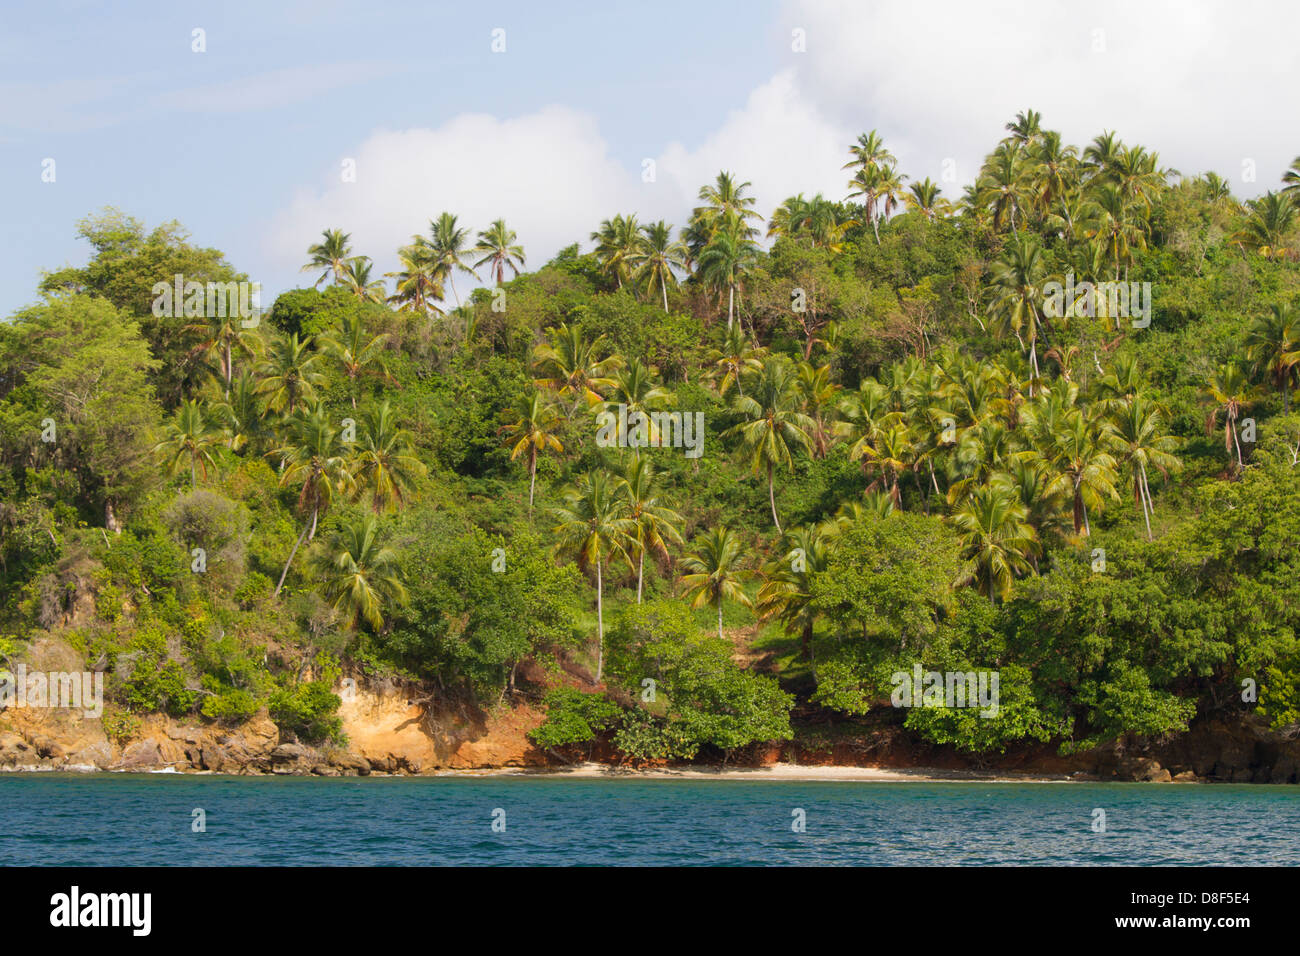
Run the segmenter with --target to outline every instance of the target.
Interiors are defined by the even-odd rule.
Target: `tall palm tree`
[[[832,381],[830,364],[814,367],[810,362],[804,361],[798,365],[799,386],[803,403],[803,409],[814,425],[810,434],[812,454],[815,458],[824,459],[835,438],[834,425],[834,412],[838,404],[841,386]]]
[[[677,285],[676,270],[686,270],[685,249],[682,243],[672,239],[672,227],[661,220],[641,226],[643,234],[640,256],[634,277],[645,284],[648,292],[657,284],[661,291],[664,311],[668,312],[667,285]]]
[[[1265,259],[1285,259],[1291,252],[1290,246],[1297,220],[1297,206],[1290,196],[1269,192],[1259,199],[1248,202],[1250,212],[1244,225],[1234,238],[1241,247],[1255,251]]]
[[[387,289],[382,278],[377,279],[372,276],[373,264],[368,256],[356,256],[348,259],[345,263],[341,283],[359,300],[365,302],[384,303]]]
[[[996,297],[992,309],[993,314],[1003,327],[1010,328],[1019,337],[1023,331],[1029,342],[1030,363],[1035,381],[1040,378],[1037,356],[1037,343],[1046,322],[1040,305],[1044,300],[1042,285],[1045,275],[1041,246],[1036,237],[1028,233],[1016,233],[1006,245],[1002,257],[995,261],[992,268],[992,286]],[[1033,386],[1031,382],[1030,393],[1032,398]]]
[[[429,252],[436,274],[450,285],[459,308],[461,304],[454,285],[454,274],[459,271],[479,279],[469,261],[472,257],[469,245],[470,228],[458,226],[457,216],[443,211],[438,219],[430,221],[430,239],[428,245]]]
[[[1087,233],[1094,245],[1094,268],[1099,270],[1101,262],[1108,262],[1114,265],[1114,280],[1119,281],[1121,277],[1121,266],[1128,266],[1133,260],[1132,250],[1146,248],[1143,220],[1136,216],[1121,187],[1107,184],[1103,184],[1094,191],[1091,219],[1087,225]]]
[[[517,237],[515,232],[507,227],[503,219],[497,219],[486,230],[479,232],[475,251],[484,254],[474,265],[475,269],[487,265],[490,276],[494,277],[495,285],[499,286],[504,282],[505,270],[508,266],[517,277],[520,273],[520,267],[526,263],[523,247],[517,244]]]
[[[353,469],[357,490],[370,490],[373,512],[394,511],[404,504],[413,482],[427,473],[427,468],[415,455],[410,434],[398,426],[389,402],[385,401],[378,405],[367,408],[363,413]]]
[[[1104,433],[1080,411],[1069,413],[1052,436],[1052,464],[1057,474],[1053,489],[1062,491],[1072,502],[1072,518],[1075,534],[1090,535],[1088,504],[1098,509],[1105,497],[1116,499],[1117,462],[1107,449]]]
[[[699,275],[706,284],[719,293],[725,289],[728,297],[728,326],[733,325],[735,294],[744,277],[753,267],[757,259],[757,247],[746,234],[747,229],[742,218],[733,213],[727,213],[711,239],[699,255]]]
[[[1246,370],[1240,363],[1235,361],[1219,366],[1214,372],[1204,391],[1205,397],[1212,405],[1206,424],[1207,434],[1214,431],[1219,413],[1224,415],[1224,434],[1225,450],[1231,460],[1235,448],[1238,470],[1244,466],[1236,424],[1242,412],[1254,403],[1255,393]]]
[[[762,568],[763,582],[758,591],[757,609],[763,618],[776,617],[787,631],[800,634],[803,656],[810,662],[815,677],[816,671],[813,643],[816,615],[812,607],[811,583],[813,576],[825,570],[833,550],[832,537],[827,529],[814,525],[791,528],[785,536],[785,553],[775,557]]]
[[[712,376],[720,395],[725,396],[733,385],[742,397],[744,393],[744,379],[754,372],[762,368],[762,360],[767,350],[762,347],[754,347],[741,326],[737,324],[728,326],[724,334],[724,340],[721,348],[711,350],[708,359],[714,366]]]
[[[905,202],[909,208],[922,214],[928,220],[932,221],[937,217],[946,216],[951,210],[951,204],[940,196],[941,188],[927,177],[919,181],[915,181],[911,184],[905,197]]]
[[[624,282],[630,278],[639,260],[643,244],[641,229],[635,214],[624,215],[619,214],[601,222],[599,229],[591,233],[590,239],[596,243],[595,254],[603,271],[615,278],[617,287],[622,288]]]
[[[620,493],[618,480],[602,469],[585,474],[577,486],[568,490],[563,497],[565,504],[555,509],[557,523],[554,532],[558,539],[558,550],[575,552],[579,567],[585,571],[594,568],[596,577],[598,628],[598,660],[594,684],[600,685],[603,673],[603,584],[604,570],[612,560],[623,559],[630,564],[629,549],[635,546],[635,525],[627,510],[627,499]]]
[[[1284,413],[1289,414],[1291,394],[1300,364],[1300,319],[1293,304],[1273,304],[1268,315],[1257,317],[1248,328],[1245,341],[1247,357],[1253,362],[1258,373],[1266,375],[1284,398]]]
[[[312,560],[313,576],[322,595],[354,632],[364,620],[375,632],[383,627],[385,610],[407,603],[408,595],[400,579],[398,557],[395,551],[383,545],[377,518],[373,515],[362,515],[345,520]]]
[[[444,299],[443,277],[426,240],[420,236],[414,236],[412,244],[399,248],[398,253],[401,269],[385,276],[395,278],[395,292],[387,301],[403,310],[426,316],[431,312],[441,314],[442,310],[436,303]]]
[[[788,362],[770,357],[757,375],[750,395],[738,395],[733,404],[733,411],[744,419],[725,434],[739,436],[756,472],[766,471],[772,517],[777,531],[781,531],[774,495],[774,468],[782,463],[793,471],[792,446],[808,449],[811,443],[810,434],[815,424],[801,409],[796,376]]]
[[[350,235],[337,229],[327,229],[322,232],[322,242],[308,246],[309,261],[299,270],[304,272],[323,269],[314,286],[318,286],[330,276],[336,283],[342,280],[347,260],[351,257]]]
[[[197,472],[201,470],[206,482],[208,465],[216,466],[213,451],[221,444],[221,434],[213,424],[203,406],[197,400],[185,400],[176,410],[172,420],[165,426],[162,439],[153,448],[164,459],[173,475],[183,463],[187,463],[190,472],[192,490],[197,484]]]
[[[336,494],[346,495],[351,493],[355,485],[349,461],[339,431],[334,427],[326,410],[318,404],[295,413],[288,419],[284,444],[269,454],[284,463],[280,482],[281,486],[300,485],[297,507],[306,519],[302,532],[294,544],[274,592],[278,596],[296,553],[303,541],[314,537],[319,517],[328,509]]]
[[[685,521],[681,515],[661,502],[660,477],[649,458],[634,453],[621,474],[623,481],[621,489],[627,503],[628,516],[633,523],[633,545],[637,566],[637,604],[642,602],[645,557],[648,552],[666,560],[668,556],[668,542],[682,544],[680,528]]]
[[[507,443],[511,449],[510,457],[513,461],[526,452],[529,477],[529,522],[532,523],[536,469],[539,455],[549,449],[558,453],[563,453],[563,445],[555,433],[561,420],[554,406],[546,400],[542,391],[534,390],[517,398],[513,407],[502,412],[506,421],[501,430],[508,434]]]
[[[1139,394],[1110,415],[1109,423],[1111,440],[1122,464],[1126,464],[1133,470],[1134,502],[1142,509],[1148,540],[1152,540],[1150,517],[1154,509],[1147,478],[1148,465],[1166,475],[1182,466],[1172,452],[1177,446],[1177,440],[1163,432],[1164,412],[1158,405]]]
[[[539,345],[534,349],[535,372],[540,376],[534,382],[539,387],[549,389],[573,401],[572,414],[584,400],[590,409],[598,405],[605,399],[600,390],[612,387],[615,383],[611,376],[624,362],[617,355],[603,356],[607,338],[603,334],[588,342],[577,326],[562,323],[546,330],[550,341]]]
[[[188,326],[185,331],[199,335],[200,339],[191,355],[204,355],[208,360],[217,359],[219,376],[224,386],[223,396],[228,396],[231,383],[234,376],[234,358],[237,353],[251,358],[258,353],[262,344],[260,334],[255,330],[244,328],[237,309],[227,308],[225,316],[212,316],[201,322]]]
[[[312,350],[311,341],[301,341],[295,332],[288,336],[274,340],[265,361],[258,367],[261,378],[261,391],[268,396],[268,407],[271,411],[292,414],[302,402],[314,399],[316,389],[325,379],[318,367],[320,354]]]
[[[748,224],[750,220],[761,220],[760,214],[753,208],[757,200],[744,194],[753,185],[747,181],[738,183],[732,173],[723,170],[717,176],[713,184],[701,187],[697,196],[705,205],[694,210],[693,217],[705,227],[709,234],[706,239],[711,238],[729,219],[735,223],[734,230],[738,238],[748,240],[756,234],[756,230]]]
[[[646,423],[647,435],[653,445],[658,443],[658,428],[650,417],[650,412],[664,408],[671,399],[671,394],[656,381],[654,368],[647,366],[639,359],[634,358],[613,374],[613,383],[609,386],[605,409],[617,413],[619,405],[625,406],[627,422],[630,428],[639,415],[639,421]],[[620,448],[626,445],[627,436],[622,434],[618,435]]]
[[[996,486],[987,486],[974,489],[950,518],[960,534],[964,556],[974,563],[973,581],[994,602],[1009,595],[1014,578],[1029,571],[1031,558],[1038,548],[1033,528],[1026,521],[1027,511],[1010,490]]]
[[[686,572],[678,580],[686,589],[686,595],[696,609],[710,603],[716,605],[718,637],[723,638],[722,617],[724,601],[729,600],[753,608],[753,602],[743,589],[743,582],[752,576],[752,572],[743,569],[741,565],[746,556],[742,543],[727,527],[714,527],[697,538],[695,550],[681,559]]]
[[[357,408],[356,388],[360,374],[371,366],[383,377],[389,377],[384,356],[384,348],[390,337],[386,332],[370,337],[359,315],[341,317],[337,326],[322,336],[318,343],[324,353],[336,359],[342,367],[349,381],[349,390],[352,407]]]
[[[259,393],[259,385],[251,371],[245,368],[234,380],[226,397],[213,405],[212,410],[216,425],[226,437],[227,445],[232,451],[238,452],[249,446],[257,448],[268,433],[264,417],[265,409]]]
[[[1017,228],[1017,214],[1022,213],[1027,203],[1030,190],[1030,170],[1027,159],[1022,151],[1006,142],[1002,142],[987,159],[975,185],[977,203],[992,212],[992,226],[1000,231],[1005,224],[1014,232]]]

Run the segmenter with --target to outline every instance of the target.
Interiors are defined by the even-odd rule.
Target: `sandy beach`
[[[639,770],[615,767],[594,762],[587,762],[567,768],[541,770],[525,768],[444,771],[432,775],[459,776],[491,776],[510,775],[597,779],[712,779],[774,781],[877,782],[1062,783],[1073,782],[1073,778],[1065,775],[1030,775],[933,768],[891,768],[801,765],[782,763],[759,767],[699,768],[656,768]]]

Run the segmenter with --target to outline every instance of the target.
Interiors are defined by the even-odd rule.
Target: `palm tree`
[[[1038,548],[1033,528],[1026,521],[1027,511],[1010,490],[996,486],[986,486],[974,489],[951,517],[951,522],[959,530],[965,558],[974,562],[973,582],[994,602],[1008,597],[1015,576],[1029,572],[1031,558]]]
[[[641,226],[643,237],[635,278],[645,283],[648,291],[657,283],[661,290],[664,311],[668,312],[667,284],[677,285],[675,270],[685,270],[685,249],[682,242],[672,240],[672,227],[661,221]]]
[[[668,542],[682,544],[680,528],[684,521],[681,515],[660,502],[660,478],[650,460],[638,454],[633,454],[622,474],[621,490],[627,501],[628,514],[634,526],[633,536],[637,565],[637,604],[642,602],[645,557],[647,552],[655,554],[665,561],[668,556]]]
[[[749,220],[761,220],[760,214],[752,208],[756,201],[753,197],[745,196],[745,191],[753,185],[748,181],[737,183],[732,173],[723,170],[717,176],[713,185],[706,185],[699,190],[698,197],[705,205],[694,210],[693,216],[707,231],[706,241],[714,235],[720,227],[730,219],[736,223],[735,234],[739,239],[750,240],[757,231],[748,225]]]
[[[1134,501],[1142,509],[1148,540],[1152,540],[1150,517],[1154,509],[1147,479],[1147,466],[1158,469],[1165,476],[1182,465],[1172,453],[1177,446],[1177,439],[1163,433],[1164,413],[1160,407],[1139,394],[1111,415],[1109,424],[1111,439],[1120,461],[1133,469]]]
[[[445,296],[440,269],[434,260],[427,242],[420,236],[415,236],[411,245],[399,248],[398,255],[402,267],[399,271],[384,274],[395,279],[395,293],[387,300],[401,309],[427,316],[431,312],[442,314],[442,310],[435,303],[441,301]]]
[[[1141,220],[1133,214],[1133,210],[1121,188],[1104,183],[1095,190],[1091,221],[1087,225],[1087,233],[1094,245],[1094,269],[1099,269],[1102,261],[1113,263],[1115,280],[1120,281],[1122,264],[1126,266],[1132,262],[1132,249],[1146,249],[1145,235]]]
[[[259,368],[262,392],[268,395],[268,407],[271,411],[291,414],[296,411],[300,402],[314,400],[316,387],[323,382],[324,376],[318,369],[319,353],[312,350],[310,341],[300,341],[296,332],[286,337],[275,340],[266,359]]]
[[[363,302],[383,303],[385,299],[385,285],[382,279],[373,279],[372,274],[373,264],[368,256],[350,257],[345,264],[342,277],[342,282],[354,296]]]
[[[708,360],[714,365],[713,377],[720,395],[725,396],[734,384],[740,395],[744,395],[743,382],[745,377],[762,368],[762,359],[766,353],[766,348],[752,346],[748,337],[740,325],[728,325],[721,348],[711,350]]]
[[[1300,367],[1300,321],[1293,304],[1274,304],[1269,314],[1256,318],[1248,329],[1245,341],[1247,357],[1253,362],[1258,373],[1265,374],[1282,394],[1284,401],[1284,413],[1290,414],[1290,398],[1297,372]]]
[[[685,587],[693,608],[715,603],[717,610],[718,637],[723,638],[722,615],[724,600],[730,600],[752,608],[754,604],[742,587],[742,582],[752,576],[752,572],[741,569],[740,565],[745,555],[742,542],[725,526],[711,529],[697,539],[695,550],[683,558],[682,563],[687,572],[678,579]]]
[[[606,471],[594,471],[585,475],[578,486],[570,489],[563,496],[565,504],[554,511],[558,521],[554,531],[559,541],[558,549],[575,551],[579,567],[584,570],[594,568],[596,575],[598,630],[598,659],[594,684],[600,685],[603,673],[603,572],[609,561],[620,558],[630,563],[628,551],[635,543],[635,527],[632,518],[628,515],[626,498],[619,493],[619,483]]]
[[[308,251],[310,259],[300,270],[305,272],[323,269],[322,273],[314,285],[318,286],[330,276],[337,283],[343,278],[346,263],[351,254],[349,234],[336,229],[328,230],[322,232],[322,242],[309,246]]]
[[[1259,199],[1248,202],[1250,213],[1243,227],[1235,236],[1235,241],[1244,248],[1253,250],[1266,259],[1286,258],[1290,253],[1289,242],[1297,220],[1297,207],[1290,197],[1269,191]]]
[[[536,386],[550,389],[573,400],[573,412],[584,399],[589,408],[600,404],[605,399],[599,390],[612,387],[615,383],[611,375],[624,363],[619,356],[600,357],[605,347],[606,336],[600,335],[590,342],[586,340],[577,325],[562,324],[548,329],[549,343],[540,344],[534,350],[535,371],[540,377],[535,380]]]
[[[212,316],[205,321],[188,326],[185,331],[198,334],[200,339],[191,355],[203,355],[210,360],[215,356],[219,366],[218,371],[224,387],[224,395],[228,396],[233,376],[233,363],[236,352],[252,358],[262,345],[260,335],[255,331],[244,328],[237,309],[227,308],[225,316]]]
[[[996,297],[992,309],[994,317],[1004,326],[1014,331],[1018,339],[1023,329],[1029,341],[1030,362],[1035,381],[1040,378],[1037,356],[1037,342],[1045,324],[1045,318],[1039,308],[1043,298],[1042,284],[1045,272],[1041,247],[1036,237],[1026,233],[1016,233],[1007,244],[1002,257],[994,262],[992,269],[992,284]],[[1030,393],[1032,398],[1034,388],[1031,382]]]
[[[830,364],[815,367],[805,360],[798,365],[799,386],[803,402],[803,408],[813,423],[811,437],[811,449],[815,458],[824,459],[834,440],[834,411],[837,407],[841,386],[832,381]]]
[[[1205,398],[1213,404],[1206,423],[1207,434],[1214,430],[1220,411],[1224,417],[1224,434],[1225,448],[1230,460],[1235,449],[1238,470],[1244,466],[1236,425],[1241,412],[1254,403],[1254,391],[1247,373],[1240,363],[1235,361],[1219,366],[1215,371],[1205,389]]]
[[[171,474],[176,473],[183,462],[188,461],[192,490],[197,484],[196,472],[201,470],[206,482],[208,465],[216,466],[213,450],[221,444],[221,435],[200,403],[194,400],[185,400],[176,410],[172,420],[165,426],[163,438],[154,447],[155,452],[165,459]]]
[[[1117,461],[1106,449],[1106,443],[1096,427],[1079,410],[1068,414],[1052,436],[1052,464],[1057,474],[1052,491],[1060,490],[1072,500],[1072,517],[1075,534],[1090,535],[1088,505],[1099,508],[1104,497],[1119,498],[1115,488]]]
[[[487,230],[479,232],[475,250],[483,254],[482,258],[473,264],[476,268],[488,265],[489,275],[494,277],[496,286],[500,286],[504,281],[505,270],[508,266],[517,277],[520,273],[519,267],[525,264],[525,257],[523,247],[518,245],[516,233],[508,228],[502,218],[493,222]]]
[[[720,294],[724,288],[728,296],[728,327],[733,324],[735,293],[743,278],[752,268],[757,258],[757,247],[746,234],[748,228],[737,214],[728,212],[699,256],[699,274],[705,283]]]
[[[614,374],[608,397],[604,404],[606,410],[617,412],[618,406],[625,406],[627,423],[631,428],[634,421],[645,422],[647,429],[646,434],[652,444],[657,444],[658,436],[657,427],[650,415],[652,411],[664,408],[671,399],[671,393],[655,381],[655,369],[634,358]],[[622,434],[618,435],[620,448],[627,445],[627,436]]]
[[[244,369],[231,385],[228,395],[213,405],[212,414],[216,425],[226,437],[227,445],[232,451],[238,452],[247,446],[257,447],[267,433],[264,417],[264,406],[260,398],[258,382],[249,369]]]
[[[284,444],[269,454],[282,460],[281,486],[300,485],[297,507],[307,520],[289,555],[274,593],[278,596],[295,555],[304,540],[313,538],[319,518],[328,508],[336,494],[349,494],[354,487],[354,481],[339,432],[333,425],[326,410],[318,404],[293,414],[287,422],[287,433]]]
[[[322,595],[355,632],[363,620],[376,632],[383,627],[385,609],[407,603],[408,595],[400,579],[397,553],[382,544],[377,518],[372,515],[361,515],[343,522],[312,561],[314,576]]]
[[[1296,157],[1281,178],[1284,185],[1281,192],[1295,199],[1300,195],[1300,157]]]
[[[777,532],[781,531],[774,495],[774,468],[783,463],[793,471],[791,445],[808,449],[811,443],[809,433],[814,427],[812,420],[801,410],[796,377],[787,361],[773,358],[767,360],[758,374],[751,395],[738,395],[733,405],[733,411],[745,419],[724,434],[739,436],[756,472],[766,470],[772,516]]]
[[[896,160],[893,154],[884,146],[882,139],[875,129],[867,133],[860,134],[855,144],[848,147],[852,158],[840,168],[845,169],[850,169],[889,165],[895,164]]]
[[[803,657],[810,662],[815,678],[816,668],[813,647],[813,640],[816,615],[812,607],[811,583],[813,576],[825,570],[833,550],[830,531],[819,526],[792,527],[785,537],[786,552],[762,567],[763,582],[758,591],[757,609],[763,618],[776,617],[788,632],[800,634]]]
[[[992,212],[992,224],[995,229],[1001,229],[1005,220],[1011,230],[1016,230],[1016,216],[1024,208],[1029,185],[1029,169],[1023,152],[1004,141],[995,150],[986,161],[975,185],[977,203]]]
[[[1017,113],[1015,120],[1006,124],[1004,128],[1011,133],[1010,140],[1018,145],[1027,146],[1036,142],[1044,135],[1041,126],[1041,114],[1032,109]]]
[[[598,230],[591,233],[590,239],[596,243],[595,254],[603,270],[616,279],[617,288],[622,288],[625,280],[630,278],[638,262],[642,247],[641,228],[634,213],[624,216],[619,214],[602,222]]]
[[[461,303],[454,285],[454,272],[462,272],[478,279],[478,275],[468,263],[471,256],[469,245],[470,228],[458,226],[457,217],[449,212],[442,212],[438,219],[430,222],[430,240],[428,246],[430,258],[439,279],[445,279],[451,287],[459,309]]]
[[[928,178],[913,182],[909,188],[905,201],[909,209],[919,212],[929,221],[948,214],[951,210],[951,204],[940,196],[940,187]]]
[[[534,390],[517,398],[513,407],[502,412],[508,422],[500,429],[508,433],[507,443],[511,449],[510,459],[514,461],[526,451],[530,483],[529,504],[529,522],[532,522],[536,469],[539,455],[549,449],[559,453],[563,452],[563,445],[555,433],[560,421],[560,417],[554,406],[546,401],[542,392]]]
[[[394,511],[404,504],[412,484],[427,473],[427,467],[415,456],[410,434],[397,425],[389,402],[385,401],[378,405],[367,408],[362,414],[361,431],[353,472],[358,490],[367,489],[371,491],[373,512]]]
[[[352,407],[357,408],[356,387],[360,373],[372,365],[384,378],[389,377],[384,357],[384,347],[390,337],[386,332],[370,337],[364,327],[361,317],[344,315],[337,326],[321,337],[319,343],[324,353],[333,357],[340,363],[349,380],[349,390]]]

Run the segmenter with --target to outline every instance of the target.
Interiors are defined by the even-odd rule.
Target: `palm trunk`
[[[774,490],[773,467],[771,462],[768,462],[767,468],[769,488],[769,497],[772,515],[777,532],[782,534],[782,530],[775,505]]]
[[[732,326],[733,322],[734,292],[734,285],[729,285],[728,325],[729,330]]]
[[[1138,488],[1139,496],[1141,500],[1148,541],[1153,540],[1150,521],[1150,513],[1148,505],[1146,486],[1146,477],[1144,464],[1139,463],[1139,475]]]
[[[303,531],[296,541],[280,577],[273,596],[278,597],[281,590],[289,569],[298,549],[307,535],[308,527],[314,526],[315,520],[315,511],[314,509],[312,522],[310,526],[305,526]]]
[[[534,497],[536,464],[536,449],[535,446],[530,452],[530,464],[529,462],[530,478],[529,509],[528,513],[530,526],[532,524],[533,518]]]
[[[637,605],[642,603],[644,561],[645,552],[644,547],[639,548],[638,565],[637,588]]]
[[[664,312],[668,313],[668,302],[666,292],[666,283],[663,276],[661,274],[661,289],[663,297]]]
[[[596,686],[601,683],[603,672],[603,583],[601,561],[598,560],[596,568],[597,572],[598,608],[598,663],[595,681]]]

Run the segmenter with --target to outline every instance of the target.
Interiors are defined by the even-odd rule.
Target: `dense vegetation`
[[[893,671],[998,669],[1002,702],[997,718],[933,707],[897,715],[924,738],[981,753],[1032,739],[1074,748],[1115,736],[1175,733],[1197,713],[1257,707],[1278,727],[1300,720],[1300,416],[1291,410],[1300,367],[1300,159],[1276,191],[1242,204],[1213,172],[1193,178],[1161,168],[1157,154],[1104,133],[1080,151],[1028,112],[1019,116],[955,204],[929,179],[909,184],[874,132],[850,147],[846,199],[789,197],[764,225],[741,178],[720,173],[682,230],[621,213],[532,273],[517,235],[500,219],[478,233],[444,213],[400,252],[401,271],[380,277],[334,228],[307,252],[316,285],[282,294],[258,324],[181,308],[157,315],[155,283],[244,281],[219,251],[192,245],[176,223],[151,230],[114,210],[81,223],[91,261],[46,275],[37,302],[0,327],[0,651],[7,659],[52,633],[110,672],[114,721],[152,710],[238,723],[265,707],[284,730],[315,741],[340,735],[333,686],[340,673],[413,681],[456,706],[488,708],[544,698],[549,717],[533,738],[556,753],[580,753],[600,737],[632,760],[728,755],[752,743],[790,738],[792,708],[856,716],[888,706]],[[704,414],[703,455],[686,455],[677,426],[690,412]],[[1077,292],[1084,283],[1123,282],[1131,300]],[[1133,318],[1132,284],[1151,283],[1149,316]]]

